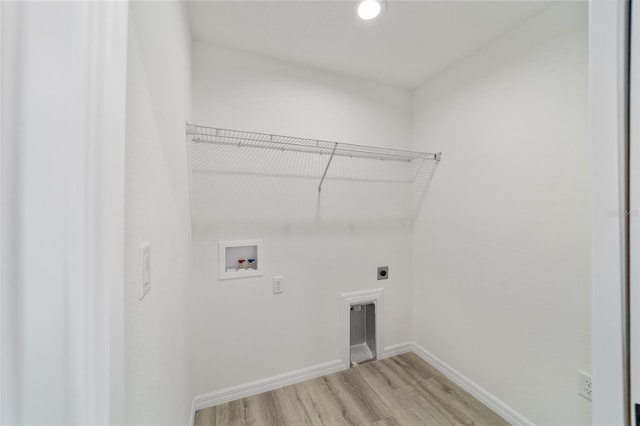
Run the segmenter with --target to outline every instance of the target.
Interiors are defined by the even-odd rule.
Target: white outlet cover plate
[[[273,279],[273,294],[280,294],[284,292],[283,285],[283,276],[274,276]]]
[[[589,400],[593,399],[592,398],[592,378],[589,374],[579,370],[579,394]]]

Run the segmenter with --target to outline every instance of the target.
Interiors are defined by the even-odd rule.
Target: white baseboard
[[[378,359],[382,359],[414,351],[413,350],[413,342],[404,342],[402,343],[385,347],[383,353],[378,355]]]
[[[243,398],[279,388],[336,372],[346,369],[344,361],[339,360],[332,361],[275,376],[243,384],[196,396],[193,401],[193,413],[198,410],[210,407],[227,402]]]
[[[492,394],[447,364],[425,349],[412,341],[413,352],[422,359],[438,370],[445,376],[469,393],[509,423],[513,425],[521,425],[532,426],[535,424],[529,420]]]
[[[193,401],[190,425],[194,424],[195,411],[246,397],[325,375],[334,373],[348,368],[348,364],[340,360],[335,360],[329,362],[260,380],[243,384],[196,396]],[[414,353],[470,394],[512,425],[534,426],[534,424],[495,396],[414,342],[406,342],[386,347],[378,358],[382,359],[410,352]]]

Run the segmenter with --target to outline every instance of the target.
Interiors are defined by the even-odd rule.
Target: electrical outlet
[[[283,276],[276,276],[274,277],[273,278],[273,294],[280,294],[284,292],[283,283]]]
[[[589,400],[593,399],[592,398],[592,377],[588,374],[579,370],[579,394]]]

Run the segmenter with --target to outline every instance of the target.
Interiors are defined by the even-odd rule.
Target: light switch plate
[[[139,248],[139,293],[139,300],[142,300],[149,291],[151,286],[151,260],[150,243],[142,243]]]

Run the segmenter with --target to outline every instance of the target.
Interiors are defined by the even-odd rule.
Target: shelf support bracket
[[[188,123],[186,123],[186,134],[189,135],[195,135],[196,133],[196,126]]]
[[[338,145],[338,143],[335,143],[330,157],[328,161],[323,174],[318,188],[318,192],[321,192],[322,188],[322,185],[324,181],[329,167],[331,163]]]

